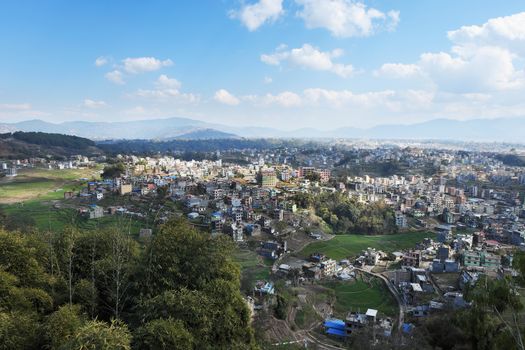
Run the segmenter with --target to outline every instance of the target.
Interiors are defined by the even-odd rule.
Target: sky
[[[95,121],[117,121],[180,117],[237,126],[265,126],[288,130],[309,127],[325,130],[351,126],[364,128],[385,124],[411,124],[439,118],[463,120],[480,118],[525,117],[525,2],[513,0],[365,1],[343,0],[261,0],[123,1],[8,0],[0,2],[0,122],[14,122],[31,119],[59,122],[76,120]]]

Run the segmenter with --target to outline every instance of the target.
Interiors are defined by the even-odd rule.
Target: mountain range
[[[274,128],[254,127],[235,127],[218,124],[214,124],[187,118],[168,118],[164,119],[143,120],[120,122],[99,122],[77,121],[58,123],[52,123],[37,119],[14,123],[0,123],[0,133],[19,131],[36,131],[80,136],[94,140],[123,139],[148,139],[159,140],[182,139],[216,139],[241,137],[248,138],[341,138],[364,139],[410,139],[427,140],[431,139],[442,140],[476,141],[523,142],[525,133],[525,118],[476,119],[465,121],[461,121],[446,119],[437,119],[425,122],[413,124],[388,124],[367,128],[343,127],[325,131],[318,130],[314,128],[305,128],[287,131]]]

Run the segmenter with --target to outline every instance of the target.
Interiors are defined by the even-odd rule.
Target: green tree
[[[71,341],[77,332],[84,323],[85,322],[84,318],[81,314],[81,307],[78,305],[64,305],[48,317],[45,326],[45,333],[50,349],[57,350]]]
[[[126,166],[122,163],[121,162],[114,164],[105,166],[101,175],[102,178],[106,179],[117,178],[122,176],[126,171]]]
[[[143,350],[182,350],[191,349],[193,346],[193,336],[185,327],[182,321],[169,318],[167,319],[161,319],[153,320],[140,327],[135,331],[133,348]]]
[[[213,238],[206,234],[199,232],[185,221],[177,220],[164,225],[159,233],[155,235],[145,250],[142,263],[143,268],[140,282],[142,294],[146,296],[157,295],[164,291],[186,287],[190,289],[201,289],[212,280],[218,278],[224,279],[239,284],[239,268],[232,260],[233,245],[230,239],[223,237]]]
[[[16,311],[9,312],[0,312],[0,350],[17,350],[34,349],[39,348],[39,334],[40,326],[35,314]]]
[[[118,321],[113,321],[109,324],[104,322],[94,320],[87,322],[79,328],[71,340],[64,345],[64,349],[99,350],[127,350],[131,349],[131,335],[126,325]]]

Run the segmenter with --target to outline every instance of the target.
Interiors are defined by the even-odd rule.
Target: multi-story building
[[[421,262],[421,251],[417,250],[413,250],[415,251],[410,251],[406,253],[403,257],[403,265],[406,266],[419,267]]]
[[[321,262],[320,267],[321,265],[322,272],[325,277],[329,277],[335,275],[336,271],[336,261],[332,259],[328,259]]]
[[[275,187],[277,183],[277,177],[275,171],[272,169],[264,169],[260,171],[261,181],[261,186],[264,187]]]

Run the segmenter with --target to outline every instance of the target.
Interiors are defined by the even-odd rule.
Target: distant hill
[[[227,139],[238,138],[238,136],[234,134],[220,131],[213,129],[208,128],[206,129],[196,130],[177,136],[173,139],[186,140],[196,140],[217,139]]]
[[[36,131],[74,135],[95,140],[116,140],[121,139],[132,140],[141,139],[158,140],[191,139],[210,139],[243,137],[252,138],[344,138],[367,139],[413,139],[426,140],[431,139],[440,140],[524,142],[525,128],[525,118],[476,119],[465,121],[461,121],[446,119],[437,119],[420,123],[403,125],[399,124],[382,125],[369,128],[343,127],[326,131],[318,130],[314,128],[303,128],[289,131],[263,127],[237,127],[208,123],[187,118],[170,118],[164,119],[145,120],[124,122],[95,122],[75,121],[56,124],[38,120],[32,120],[16,123],[0,124],[0,131]]]
[[[13,133],[6,133],[0,134],[0,158],[13,159],[36,157],[50,157],[58,159],[77,154],[88,155],[102,154],[103,152],[97,147],[93,141],[85,138],[60,134],[37,132],[15,132]]]
[[[55,124],[39,120],[33,120],[9,124],[0,124],[0,130],[2,128],[13,131],[23,131],[27,132],[36,131],[51,133],[74,135],[94,140],[113,139],[166,139],[173,138],[186,133],[200,129],[211,127],[205,123],[195,120],[184,118],[171,118],[167,119],[146,120],[123,122],[97,122],[75,121]]]

